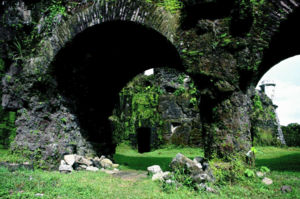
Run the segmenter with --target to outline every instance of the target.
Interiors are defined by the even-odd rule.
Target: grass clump
[[[244,167],[238,159],[225,163],[223,160],[217,159],[209,161],[211,167],[214,171],[214,175],[216,179],[216,183],[208,183],[207,186],[214,188],[219,193],[211,193],[204,190],[196,190],[192,184],[191,179],[184,177],[183,172],[179,171],[174,175],[173,179],[185,185],[176,189],[176,185],[167,185],[157,181],[152,181],[150,176],[134,181],[130,181],[114,177],[101,171],[93,172],[83,171],[64,174],[57,172],[48,172],[38,169],[34,171],[20,170],[13,173],[8,171],[6,168],[0,167],[0,198],[34,198],[37,193],[44,194],[42,198],[152,198],[217,198],[221,199],[228,198],[252,198],[300,198],[300,161],[300,149],[296,147],[258,147],[263,153],[256,154],[255,168]],[[203,156],[203,152],[197,148],[177,148],[171,147],[157,150],[147,153],[140,154],[125,145],[119,145],[116,151],[114,158],[120,166],[120,170],[135,169],[146,171],[148,166],[160,165],[165,172],[169,163],[176,154],[180,153],[192,159],[196,156]],[[246,169],[250,170],[254,172],[259,171],[267,172],[266,177],[270,178],[274,183],[270,185],[266,185],[262,183],[262,177],[258,177],[254,174],[249,176],[245,173]],[[280,189],[284,185],[292,186],[292,192],[283,194]],[[4,153],[2,150],[1,160],[6,161]],[[127,161],[127,166],[121,163],[121,161]],[[270,170],[268,173],[266,167]]]

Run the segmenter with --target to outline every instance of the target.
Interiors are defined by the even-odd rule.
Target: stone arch
[[[38,89],[39,80],[39,73],[50,74],[53,68],[50,67],[57,57],[65,48],[63,48],[75,40],[77,36],[83,35],[87,31],[100,26],[102,24],[109,24],[105,22],[125,22],[146,25],[146,29],[150,27],[158,34],[174,47],[174,42],[173,39],[175,37],[177,28],[178,14],[172,15],[164,10],[164,8],[149,4],[137,1],[135,2],[118,1],[114,2],[105,2],[86,9],[86,10],[75,15],[65,22],[62,23],[58,28],[54,30],[52,36],[41,42],[41,47],[38,51],[39,56],[32,59],[30,61],[23,70],[24,74],[33,77],[33,84],[30,85],[33,90]],[[74,139],[74,135],[79,136],[77,140],[87,140],[87,149],[89,155],[95,145],[88,141],[89,136],[86,132],[82,132],[80,121],[76,123],[78,118],[76,117],[72,119],[76,127],[71,138]],[[65,148],[71,153],[79,152],[77,153],[83,155],[80,148],[70,142],[66,141],[64,145],[69,145]],[[60,108],[64,113],[68,117],[74,113],[64,104]],[[60,145],[54,144],[57,151],[61,153],[63,149]],[[48,129],[47,136],[52,138],[52,133],[53,131]],[[110,154],[112,151],[103,151],[104,154]],[[70,125],[65,128],[73,128]],[[178,53],[175,48],[174,48],[174,52]],[[22,138],[17,138],[18,142]],[[33,147],[31,148],[38,147],[38,144]],[[90,110],[91,112],[95,112],[95,110]],[[53,148],[52,145],[47,148]],[[109,147],[105,146],[104,148],[108,149]],[[19,129],[19,133],[23,130]],[[39,98],[35,97],[36,101]],[[56,83],[53,84],[57,87]],[[52,149],[47,150],[51,151]]]
[[[56,76],[57,83],[56,87],[62,97],[69,100],[77,106],[73,109],[68,103],[65,107],[69,108],[70,112],[77,117],[79,126],[81,130],[81,134],[87,137],[86,140],[91,143],[97,140],[104,141],[111,144],[112,136],[109,132],[110,131],[108,117],[112,110],[110,108],[117,104],[118,94],[124,85],[132,78],[136,75],[149,68],[142,65],[150,66],[149,63],[145,64],[142,63],[142,53],[143,47],[135,42],[130,42],[133,47],[129,47],[122,49],[130,52],[134,47],[141,52],[132,52],[137,55],[132,64],[128,65],[131,57],[124,56],[129,54],[125,51],[120,58],[118,52],[113,56],[118,56],[118,61],[112,57],[109,57],[111,50],[106,47],[122,45],[127,43],[120,44],[119,41],[125,38],[129,41],[137,40],[147,46],[151,43],[160,44],[164,42],[172,48],[171,55],[177,54],[176,48],[164,39],[164,37],[154,30],[149,29],[137,25],[132,22],[113,21],[90,28],[79,34],[70,42],[66,43],[66,46],[59,51],[50,64],[48,74],[61,73]],[[129,30],[135,28],[136,33],[130,37],[124,30],[122,37],[109,42],[101,42],[101,37],[108,41],[112,38],[116,38],[114,33],[119,31],[126,26]],[[147,39],[148,42],[140,41],[140,37],[137,38],[140,29],[144,29],[142,33],[148,32],[155,39],[156,43],[154,43],[154,39]],[[92,55],[91,62],[86,62],[85,56],[89,53]],[[164,51],[157,50],[166,57],[169,48]],[[121,61],[125,59],[124,67],[120,67]],[[118,75],[116,82],[113,82],[114,74]],[[80,84],[84,84],[86,89],[80,89]],[[106,67],[110,60],[115,63]],[[179,58],[167,56],[177,61]],[[101,48],[97,49],[98,44],[102,44]],[[95,93],[101,94],[98,99]],[[103,55],[97,57],[97,53]],[[154,67],[159,67],[160,63]],[[116,72],[119,68],[121,72]],[[100,67],[96,66],[98,62]],[[94,127],[89,126],[97,124]],[[152,60],[147,62],[153,63]],[[149,49],[153,49],[152,45]],[[114,150],[114,146],[110,148]],[[107,32],[99,35],[102,32]],[[77,150],[80,155],[80,150]],[[98,37],[98,39],[91,39]],[[107,149],[111,147],[106,146]],[[89,48],[93,46],[91,50]]]
[[[211,105],[214,98],[214,105],[208,106],[203,105],[202,110],[203,113],[207,112],[207,119],[203,120],[206,127],[205,135],[209,135],[216,130],[210,127],[211,123],[215,124],[219,121],[223,121],[225,127],[229,127],[234,131],[229,131],[223,127],[218,133],[223,135],[217,135],[224,143],[224,149],[217,149],[214,145],[220,147],[220,143],[214,143],[210,140],[205,144],[214,151],[221,151],[219,150],[231,151],[239,147],[238,144],[233,145],[223,139],[225,135],[232,136],[227,140],[232,140],[236,143],[241,143],[232,134],[241,130],[244,124],[249,123],[248,119],[241,124],[239,122],[239,115],[245,114],[240,111],[234,111],[230,114],[223,110],[232,110],[226,107],[237,107],[243,105],[247,100],[244,96],[249,85],[253,86],[256,80],[258,81],[263,74],[258,72],[248,71],[240,74],[241,70],[238,66],[250,60],[245,59],[240,61],[239,57],[245,58],[249,57],[256,61],[261,61],[263,58],[263,50],[258,53],[252,53],[246,48],[265,48],[264,43],[270,43],[269,38],[278,34],[276,22],[280,22],[290,18],[292,14],[287,17],[288,13],[294,13],[299,5],[299,0],[275,0],[266,4],[271,8],[258,6],[255,8],[263,11],[264,17],[254,16],[257,23],[253,24],[250,31],[252,35],[248,37],[247,43],[243,43],[246,50],[237,55],[232,53],[231,48],[216,46],[209,41],[216,36],[220,37],[222,34],[217,35],[209,18],[207,21],[208,33],[213,37],[208,36],[206,40],[193,33],[192,31],[179,28],[179,12],[172,14],[166,12],[164,8],[151,4],[138,1],[122,1],[108,2],[104,1],[89,8],[75,15],[54,30],[53,35],[42,42],[37,57],[31,59],[24,69],[24,75],[33,75],[33,81],[37,82],[39,77],[36,70],[46,74],[49,64],[61,48],[74,37],[90,27],[103,22],[120,20],[123,21],[129,21],[147,25],[166,37],[177,48],[178,54],[183,55],[182,49],[195,50],[199,48],[204,48],[208,50],[202,54],[204,58],[196,54],[196,62],[188,62],[189,56],[186,62],[187,67],[192,74],[198,77],[197,80],[204,94],[201,102],[206,102]],[[249,133],[244,132],[240,135],[247,144],[246,147],[240,147],[240,151],[248,149],[251,140],[248,135]],[[258,71],[263,71],[269,67],[264,63],[267,58],[258,66]],[[212,121],[212,109],[222,115]],[[220,56],[210,49],[218,50],[222,49],[219,53],[226,52]],[[258,38],[261,32],[266,32],[262,39]],[[237,51],[244,46],[233,46]],[[246,84],[235,78],[240,76]],[[224,19],[222,27],[226,29],[225,21]],[[267,27],[263,27],[266,20],[268,22]],[[25,88],[30,89],[32,82]],[[230,117],[235,120],[233,126]],[[177,46],[174,42],[175,40],[180,43]],[[279,12],[282,7],[283,13]],[[200,57],[202,61],[200,66]]]
[[[30,60],[30,62],[24,67],[24,72],[30,74],[35,74],[37,68],[44,72],[43,67],[47,68],[47,67],[57,53],[64,45],[78,34],[88,28],[104,22],[119,20],[122,21],[130,21],[150,27],[163,35],[174,45],[173,37],[176,35],[176,31],[178,27],[179,15],[178,13],[172,14],[166,11],[163,7],[144,2],[139,0],[133,1],[119,0],[121,1],[104,1],[76,14],[66,21],[63,21],[61,25],[54,30],[50,38],[46,38],[40,42],[41,48],[37,51],[40,56]]]
[[[296,55],[300,55],[300,49],[296,46],[300,46],[300,39],[299,37],[300,33],[300,29],[294,28],[294,24],[298,23],[300,15],[300,8],[292,10],[294,11],[288,16],[287,20],[283,21],[278,29],[279,30],[270,42],[270,46],[269,47],[264,54],[264,58],[262,61],[259,73],[254,83],[257,84],[258,82],[268,70],[278,63],[288,58]]]

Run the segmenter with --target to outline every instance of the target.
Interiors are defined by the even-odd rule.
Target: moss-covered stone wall
[[[155,68],[155,74],[149,76],[139,75],[127,84],[120,93],[120,100],[113,111],[114,115],[110,117],[113,128],[113,139],[115,144],[120,143],[120,140],[127,140],[131,142],[133,148],[137,148],[137,129],[143,127],[151,128],[152,135],[151,145],[151,149],[156,149],[166,144],[170,144],[186,146],[201,147],[201,128],[198,105],[199,101],[196,88],[193,81],[186,75],[178,71],[167,68]]]
[[[281,126],[284,136],[287,146],[292,146],[299,147],[300,145],[300,125],[297,123],[292,123],[285,126]]]
[[[16,116],[16,112],[12,111],[4,111],[2,105],[0,108],[0,147],[3,148],[9,148],[11,143],[13,142],[16,135],[16,131],[17,129],[15,125]],[[5,75],[5,63],[1,58],[0,60],[0,74],[1,80]],[[0,92],[1,102],[2,100],[2,90],[1,88]]]
[[[97,150],[96,144],[92,145],[93,136],[78,128],[79,121],[74,119],[81,114],[76,112],[75,99],[58,91],[63,85],[62,81],[58,84],[53,75],[62,73],[63,69],[54,70],[51,66],[59,56],[77,46],[70,45],[81,35],[90,34],[102,24],[111,23],[115,21],[129,22],[142,25],[139,29],[155,30],[165,41],[173,46],[174,53],[171,60],[176,60],[168,67],[180,69],[192,78],[200,92],[201,98],[201,103],[197,104],[201,117],[203,143],[206,158],[216,156],[223,157],[240,152],[241,154],[249,150],[252,144],[251,131],[251,100],[248,94],[265,72],[271,68],[274,64],[299,52],[288,47],[290,43],[297,45],[299,41],[298,32],[294,28],[293,23],[297,21],[299,1],[276,0],[272,1],[251,0],[247,1],[184,1],[172,5],[171,13],[166,0],[162,3],[146,1],[88,1],[84,4],[82,0],[74,7],[70,1],[60,1],[37,0],[32,3],[13,0],[1,5],[2,22],[0,26],[1,56],[9,59],[15,63],[10,69],[12,76],[3,78],[2,97],[2,104],[4,109],[29,113],[28,122],[21,113],[17,118],[17,127],[16,145],[20,148],[28,145],[31,151],[41,150],[43,155],[43,159],[50,165],[56,164],[58,154],[68,153],[79,151],[83,154],[96,154],[96,150],[105,153],[109,153],[111,138],[108,130],[101,130],[103,137],[96,136],[98,131],[93,130],[95,136],[103,142]],[[141,72],[144,68],[138,66],[134,67],[129,66],[127,75]],[[66,78],[70,77],[80,69],[75,68],[66,73]],[[57,65],[66,65],[68,64],[57,61]],[[31,132],[40,132],[35,135],[29,136]],[[105,107],[105,103],[99,102],[99,106]],[[44,115],[52,116],[45,120]],[[90,60],[87,54],[84,59]],[[76,81],[70,81],[74,86]],[[119,65],[116,69],[123,69]],[[106,116],[102,115],[103,122]],[[114,92],[118,93],[116,88]]]
[[[275,110],[276,110],[276,106],[274,106],[272,101],[266,94],[261,91],[256,90],[253,96],[252,97],[252,114],[251,116],[252,124],[253,144],[256,146],[280,146],[281,144],[280,140],[278,138],[278,131],[277,129],[278,127]]]

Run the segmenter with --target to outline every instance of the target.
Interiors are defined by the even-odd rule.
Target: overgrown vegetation
[[[89,172],[85,171],[73,172],[69,175],[55,172],[45,172],[41,170],[29,171],[22,169],[13,173],[9,172],[6,168],[0,167],[0,197],[5,198],[34,198],[36,193],[44,194],[43,198],[116,198],[197,198],[254,198],[299,198],[300,190],[296,188],[300,186],[299,176],[300,149],[291,147],[282,148],[268,147],[262,147],[259,149],[265,153],[257,155],[256,168],[248,168],[240,169],[240,174],[232,173],[238,171],[239,165],[234,168],[229,164],[225,164],[220,161],[210,162],[210,166],[214,164],[219,168],[216,168],[214,175],[218,181],[215,183],[206,184],[219,192],[217,194],[208,192],[203,189],[197,190],[193,187],[191,181],[179,172],[175,174],[174,179],[181,179],[184,186],[177,189],[172,185],[167,185],[160,182],[151,180],[151,175],[147,178],[143,178],[137,181],[126,181],[122,179],[111,176],[102,172]],[[168,165],[171,159],[179,152],[191,158],[197,156],[201,156],[202,152],[197,149],[182,149],[178,148],[168,149],[162,149],[148,153],[142,154],[137,154],[129,147],[123,146],[118,147],[117,154],[127,156],[122,160],[127,160],[127,166],[121,165],[121,170],[125,170],[132,169],[133,163],[137,164],[136,169],[146,171],[147,164],[138,167],[138,163],[148,162],[152,166],[155,161],[159,160],[158,156],[161,155],[163,159],[169,157],[164,164]],[[267,177],[273,180],[273,184],[269,185],[262,184],[262,177],[255,176],[256,171],[267,172]],[[292,186],[292,192],[283,194],[279,188],[284,185]],[[9,156],[1,152],[0,160],[3,161],[8,160]],[[162,161],[154,163],[163,168]],[[114,155],[114,159],[118,162],[118,157]],[[231,176],[240,176],[238,179]]]
[[[271,104],[267,106],[268,105],[263,105],[259,95],[256,91],[256,93],[252,101],[252,111],[251,115],[252,123],[252,130],[254,134],[253,141],[254,146],[280,146],[281,144],[280,140],[277,139],[277,126],[274,124],[272,129],[272,127],[267,125],[268,122],[272,122],[272,124],[277,121],[276,120],[275,110],[274,108]]]
[[[113,122],[114,129],[113,134],[114,143],[116,144],[121,142],[121,140],[129,140],[130,134],[134,134],[136,133],[135,129],[142,126],[142,124],[152,126],[154,127],[163,125],[161,117],[157,110],[158,102],[159,95],[163,93],[160,90],[159,86],[154,86],[153,82],[152,82],[150,86],[146,86],[145,82],[153,81],[155,75],[151,75],[149,76],[137,76],[123,88],[121,92],[119,93],[121,106],[124,105],[128,107],[125,112],[120,112],[116,105],[115,114],[108,118]],[[158,130],[157,133],[160,140],[162,139],[162,134],[161,130]]]
[[[152,144],[151,148],[156,148],[164,143],[163,136],[166,133],[165,122],[162,118],[162,114],[158,112],[159,96],[164,93],[159,84],[156,84],[156,78],[154,74],[149,76],[141,75],[143,76],[137,76],[125,86],[119,94],[120,98],[119,104],[115,105],[114,114],[109,118],[114,127],[113,135],[114,143],[117,144],[125,140],[132,141],[136,133],[136,129],[142,127],[148,126],[146,127],[156,128],[156,133],[158,137],[154,145]],[[177,71],[179,75],[176,82],[181,86],[173,92],[174,96],[173,97],[184,95],[187,97],[191,96],[190,103],[197,108],[198,104],[197,99],[198,93],[193,81],[189,84],[190,89],[186,90],[183,85],[186,75]],[[168,68],[163,68],[164,71],[168,71]]]
[[[286,126],[281,126],[284,136],[287,146],[291,146],[289,147],[296,146],[300,147],[300,125],[297,123],[292,123]]]
[[[13,141],[16,135],[16,129],[15,124],[16,116],[16,112],[12,111],[5,111],[1,105],[0,108],[0,148],[5,148],[7,149]],[[5,69],[5,63],[1,58],[0,60],[0,77],[4,77]],[[0,90],[0,101],[2,101],[2,90]]]

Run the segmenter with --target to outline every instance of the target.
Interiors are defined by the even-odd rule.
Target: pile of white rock
[[[102,155],[99,159],[99,157],[90,158],[86,158],[82,156],[74,154],[70,154],[72,155],[64,155],[64,159],[60,161],[62,162],[61,163],[59,167],[59,171],[62,173],[69,173],[74,170],[78,171],[82,170],[93,171],[97,171],[100,169],[105,170],[103,169],[110,168],[116,168],[120,165],[116,164],[112,164],[114,163],[109,159]]]
[[[197,188],[200,189],[204,189],[208,192],[218,192],[211,188],[206,186],[205,182],[213,182],[216,180],[215,179],[210,168],[208,163],[204,162],[204,158],[202,157],[196,157],[192,160],[186,157],[180,153],[178,153],[172,160],[169,165],[169,167],[174,171],[170,172],[163,172],[160,167],[159,165],[154,165],[150,167],[148,167],[148,173],[152,173],[153,174],[152,179],[153,181],[158,180],[159,180],[167,184],[174,185],[175,185],[177,190],[179,188],[177,187],[182,187],[182,184],[172,179],[175,179],[174,174],[177,170],[186,169],[187,177],[191,177],[192,181],[197,184]]]

